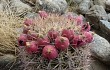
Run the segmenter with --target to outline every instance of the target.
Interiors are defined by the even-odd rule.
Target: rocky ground
[[[92,31],[93,31],[97,34],[94,34],[94,38],[93,42],[89,44],[89,53],[91,57],[89,62],[90,64],[90,66],[84,70],[110,70],[109,65],[110,67],[110,36],[109,38],[110,34],[110,0],[77,0],[44,0],[0,0],[0,10],[1,12],[6,11],[10,11],[18,17],[25,18],[31,18],[33,19],[37,17],[39,15],[37,14],[39,10],[45,10],[46,12],[55,13],[62,15],[67,13],[70,12],[73,14],[71,15],[77,15],[82,14],[84,18],[84,20],[88,21],[91,25],[92,27]],[[4,66],[7,67],[6,65],[12,66],[13,63],[11,63],[16,61],[16,57],[11,53],[10,54],[3,52],[0,51],[0,70],[3,70]],[[4,70],[8,70],[6,67]],[[8,50],[7,50],[7,51],[11,52]],[[87,48],[86,50],[88,50]]]

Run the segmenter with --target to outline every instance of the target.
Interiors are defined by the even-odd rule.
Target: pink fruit
[[[58,53],[56,49],[53,45],[48,45],[44,47],[42,53],[43,57],[49,60],[56,59],[54,58],[58,57]]]
[[[59,50],[63,51],[67,49],[68,48],[70,43],[69,42],[68,38],[64,37],[57,37],[55,40],[55,47]]]
[[[27,35],[25,34],[21,34],[18,39],[18,42],[19,46],[25,46],[27,41]]]
[[[71,43],[73,47],[76,47],[74,48],[78,47],[78,43],[77,45],[79,39],[79,35],[75,35],[73,41],[72,39],[72,43]]]
[[[72,40],[74,37],[74,30],[68,29],[63,29],[62,34],[60,34],[64,37],[66,37],[70,40]]]
[[[83,38],[82,39],[80,35],[75,35],[73,40],[72,41],[71,45],[75,48],[80,47],[78,46],[82,46],[86,44],[85,40]]]
[[[26,19],[24,22],[25,25],[28,26],[32,25],[33,24],[33,20],[31,19]]]
[[[34,53],[38,53],[38,46],[36,42],[34,41],[30,41],[32,42],[27,42],[26,44],[27,48],[26,46],[26,51],[31,54]]]
[[[82,31],[86,31],[89,32],[91,28],[90,24],[88,23],[86,23],[82,25]]]
[[[76,24],[78,25],[82,25],[83,21],[83,19],[81,15],[79,17],[78,15],[75,19]]]
[[[42,46],[43,47],[50,44],[50,39],[49,41],[48,37],[39,37],[37,41],[39,46]]]
[[[58,31],[55,31],[54,29],[50,29],[52,30],[49,30],[48,35],[47,35],[51,41],[55,40],[58,35],[59,37],[59,35]]]
[[[77,46],[82,46],[86,44],[85,40],[81,39],[79,39],[77,43]]]
[[[92,42],[93,38],[93,36],[91,32],[84,32],[85,40],[88,44],[89,43]]]
[[[40,11],[38,12],[41,18],[47,18],[48,14],[44,11]]]

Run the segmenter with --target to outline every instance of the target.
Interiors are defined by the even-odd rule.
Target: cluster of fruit
[[[77,29],[77,26],[80,27],[80,29],[78,33],[76,30],[69,28],[65,28],[61,31],[56,30],[53,28],[50,29],[45,36],[36,32],[33,30],[34,31],[30,30],[29,26],[30,27],[33,23],[33,20],[31,19],[26,19],[24,22],[24,26],[22,34],[19,36],[18,41],[19,46],[27,46],[25,47],[27,52],[31,54],[34,53],[42,53],[42,56],[47,59],[50,60],[54,59],[58,57],[58,53],[62,51],[64,51],[70,47],[70,46],[74,48],[77,48],[86,44],[92,42],[93,38],[93,36],[90,30],[90,26],[89,23],[83,23],[82,17],[80,16],[75,17],[77,18],[71,17],[71,15],[68,15],[68,18],[66,18],[70,20],[75,19],[76,24],[77,22],[76,27]],[[42,11],[40,11],[39,14],[41,18],[45,18],[49,15],[46,12]]]

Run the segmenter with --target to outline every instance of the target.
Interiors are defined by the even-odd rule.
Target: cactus
[[[30,30],[26,33],[28,38],[29,38],[28,36],[30,33],[30,31],[35,31],[34,36],[36,39],[28,39],[27,42],[32,42],[34,41],[37,45],[37,46],[35,44],[31,43],[33,44],[30,46],[31,49],[28,48],[29,52],[38,52],[38,51],[40,52],[36,54],[36,53],[30,55],[34,55],[38,56],[34,60],[38,62],[39,63],[35,66],[39,66],[38,70],[39,69],[59,69],[61,70],[65,68],[68,69],[70,69],[75,66],[70,64],[74,63],[72,62],[77,63],[76,61],[79,61],[83,59],[81,58],[78,59],[80,60],[74,59],[76,60],[72,60],[73,52],[74,54],[74,56],[78,56],[83,55],[81,56],[85,55],[80,53],[78,55],[75,49],[79,49],[83,46],[91,42],[92,42],[93,37],[91,33],[90,32],[90,25],[88,24],[84,24],[83,20],[81,15],[80,15],[76,17],[73,16],[71,16],[75,18],[68,19],[68,17],[64,16],[60,16],[56,14],[52,14],[48,13],[48,17],[45,17],[45,15],[43,15],[42,16],[40,12],[39,14],[40,14],[38,18],[34,19],[34,23],[32,25],[26,26],[30,28]],[[82,63],[78,63],[78,66]],[[43,13],[45,14],[47,12]],[[32,49],[34,48],[36,49]],[[84,56],[83,58],[85,58]],[[40,57],[40,61],[39,59]],[[45,62],[46,60],[46,64]],[[57,66],[58,64],[58,68]],[[83,63],[82,64],[83,66]]]

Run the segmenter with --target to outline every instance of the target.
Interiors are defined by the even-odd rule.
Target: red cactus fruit
[[[25,46],[27,41],[27,35],[25,34],[21,34],[18,39],[18,42],[19,46]]]
[[[77,48],[75,47],[78,47],[77,44],[77,43],[79,39],[79,35],[75,35],[73,41],[72,39],[72,43],[71,43],[73,47]]]
[[[48,45],[44,47],[42,53],[43,57],[49,60],[56,59],[54,58],[58,57],[58,52],[54,46],[52,45]]]
[[[68,29],[63,29],[62,34],[60,34],[64,37],[66,37],[70,40],[72,40],[74,37],[74,30]]]
[[[25,25],[28,26],[32,25],[33,24],[33,20],[31,19],[26,19],[24,22]]]
[[[76,25],[77,24],[78,25],[82,25],[83,21],[82,15],[78,16],[75,18]]]
[[[93,38],[93,36],[91,32],[84,32],[85,40],[88,44],[89,43],[92,42]]]
[[[86,44],[85,40],[82,38],[80,38],[77,43],[77,46],[82,46]]]
[[[28,40],[37,40],[38,38],[38,34],[36,32],[32,31],[29,30],[27,36]]]
[[[43,47],[50,44],[50,39],[49,41],[48,37],[46,37],[40,36],[37,40],[39,46]]]
[[[29,32],[30,28],[25,25],[24,25],[23,29],[23,33],[26,34]]]
[[[64,37],[57,37],[55,40],[55,47],[59,50],[63,51],[67,49],[68,48],[70,43],[69,42],[68,38]]]
[[[85,40],[79,35],[75,35],[73,41],[72,39],[71,45],[75,48],[80,47],[78,46],[82,46],[86,44]]]
[[[80,30],[85,31],[89,32],[91,28],[90,24],[89,23],[88,21],[87,23],[86,23],[82,25],[82,29]]]
[[[33,41],[29,42],[26,42],[26,47],[27,45],[26,50],[27,52],[31,54],[34,53],[38,53],[38,46],[36,42],[37,41]]]
[[[48,35],[47,35],[51,41],[54,41],[55,40],[58,35],[59,37],[59,35],[58,31],[56,31],[53,29],[52,29],[48,31]]]
[[[48,16],[48,14],[44,11],[40,11],[38,12],[41,18],[47,18]]]

